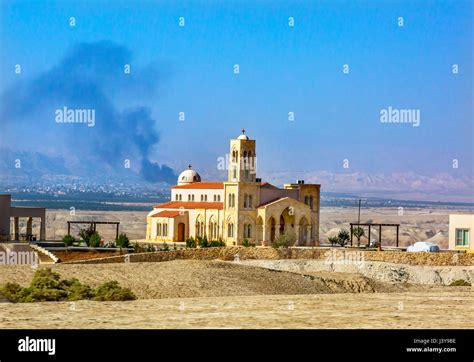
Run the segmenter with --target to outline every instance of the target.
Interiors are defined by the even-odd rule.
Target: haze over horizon
[[[468,1],[444,1],[408,3],[401,1],[374,1],[369,8],[358,1],[312,2],[290,1],[250,4],[232,1],[226,3],[195,1],[183,5],[168,1],[158,3],[135,1],[132,8],[127,1],[99,2],[70,1],[66,7],[58,0],[45,5],[35,1],[0,1],[0,63],[2,81],[0,85],[0,187],[19,176],[34,180],[50,175],[76,175],[94,178],[98,175],[155,183],[174,184],[178,173],[191,163],[205,179],[225,180],[226,172],[218,169],[218,159],[228,152],[228,142],[245,128],[250,138],[257,140],[258,176],[280,185],[298,179],[322,184],[322,191],[366,193],[430,200],[474,202],[473,96],[473,5]],[[62,108],[95,110],[95,125],[57,123],[56,111]],[[419,111],[419,124],[381,122],[381,112],[390,108]]]

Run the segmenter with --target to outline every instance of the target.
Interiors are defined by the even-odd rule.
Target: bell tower
[[[256,140],[250,140],[246,133],[244,128],[241,135],[235,139],[230,139],[230,148],[228,170],[228,182],[248,182],[252,183],[256,182]]]

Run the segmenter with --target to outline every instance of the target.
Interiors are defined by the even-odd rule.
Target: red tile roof
[[[259,204],[257,207],[258,208],[263,207],[269,204],[273,203],[282,199],[287,198],[288,197],[284,196],[282,197],[278,197],[270,200],[264,203]]]
[[[224,187],[223,182],[192,182],[192,183],[184,185],[182,185],[172,186],[172,189],[223,189]]]
[[[160,217],[173,218],[179,216],[181,213],[181,211],[173,210],[164,210],[166,211],[161,211],[151,215],[151,217]]]
[[[153,207],[163,209],[163,208],[172,209],[177,209],[181,208],[188,209],[219,209],[219,210],[223,209],[223,202],[192,202],[174,201],[156,205]]]
[[[268,182],[261,182],[261,187],[265,187],[270,188],[279,189],[279,188],[273,185]]]

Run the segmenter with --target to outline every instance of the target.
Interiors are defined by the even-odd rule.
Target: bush
[[[282,247],[286,248],[293,245],[296,241],[296,235],[294,232],[290,231],[282,234],[277,237],[272,243],[272,247],[276,248],[280,248]]]
[[[249,241],[246,237],[243,241],[242,245],[245,247],[255,247],[255,243],[253,243],[249,242]]]
[[[8,282],[10,283],[5,284],[1,290],[0,291],[0,292],[3,296],[15,301],[19,298],[19,294],[23,288],[18,284],[16,283],[12,283]]]
[[[362,227],[358,226],[353,229],[353,234],[357,239],[357,245],[359,248],[360,244],[360,241],[361,237],[365,235],[364,229]]]
[[[120,233],[116,240],[116,245],[121,248],[128,248],[129,246],[129,240],[128,236],[124,233]]]
[[[165,241],[163,244],[163,250],[165,251],[169,251],[169,247],[167,243]]]
[[[328,237],[328,240],[331,244],[333,246],[338,243],[338,237],[336,236],[331,236],[333,237]]]
[[[99,247],[100,245],[101,239],[100,235],[96,232],[90,236],[89,243],[88,245],[91,247]]]
[[[71,246],[75,241],[76,243],[76,239],[72,236],[68,234],[66,235],[64,235],[62,239],[63,242],[66,247]]]
[[[348,231],[343,229],[341,230],[340,230],[337,236],[337,243],[342,247],[344,247],[350,239],[350,235]]]
[[[96,290],[95,296],[93,299],[97,301],[118,301],[133,300],[137,298],[129,288],[124,288],[120,287],[118,281],[109,281],[99,286]]]
[[[44,269],[40,269],[36,271],[31,282],[30,287],[37,289],[56,289],[61,288],[60,274],[54,272],[49,268]]]
[[[456,280],[450,283],[449,286],[471,286],[471,283],[466,281],[462,279],[457,279],[459,280]]]
[[[196,242],[194,238],[193,237],[189,237],[191,238],[186,239],[186,247],[189,248],[196,248]]]
[[[209,243],[207,237],[208,236],[203,236],[205,237],[197,237],[197,242],[198,246],[202,248],[209,247]]]
[[[29,287],[24,288],[15,283],[6,283],[0,290],[0,294],[14,302],[29,302],[52,301],[77,300],[82,300],[86,299],[119,301],[136,299],[131,289],[119,287],[118,282],[114,281],[105,283],[95,290],[89,286],[81,283],[77,279],[61,280],[59,274],[54,272],[49,269],[41,269],[37,270]]]
[[[89,241],[91,236],[95,233],[93,229],[89,227],[89,228],[80,230],[79,235],[81,238],[83,242],[85,242],[86,245],[89,246]]]
[[[72,279],[63,281],[63,284],[67,293],[67,300],[73,301],[77,300],[92,299],[94,296],[94,290],[90,286],[82,284],[78,279],[74,278]]]
[[[221,240],[213,240],[208,243],[208,247],[223,247],[227,245]]]

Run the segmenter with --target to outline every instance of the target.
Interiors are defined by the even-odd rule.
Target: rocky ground
[[[90,301],[35,303],[22,304],[2,303],[0,318],[0,328],[473,328],[472,320],[465,317],[473,312],[474,296],[471,287],[427,286],[404,283],[389,283],[369,278],[357,273],[341,273],[326,271],[289,271],[275,270],[260,266],[245,265],[245,263],[213,260],[176,260],[168,262],[104,264],[56,264],[51,267],[65,278],[77,277],[80,281],[95,287],[107,280],[118,280],[121,285],[131,288],[139,299],[131,302],[96,302]],[[0,270],[0,285],[9,281],[27,285],[36,270],[29,266],[1,265]]]

